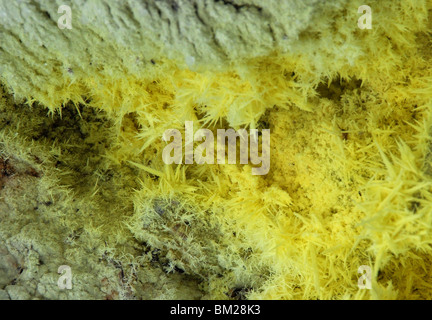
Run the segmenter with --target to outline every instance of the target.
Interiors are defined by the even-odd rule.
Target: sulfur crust
[[[3,126],[0,133],[7,145],[24,145],[23,139],[33,139],[47,159],[40,168],[47,173],[46,184],[63,186],[81,200],[83,213],[79,216],[58,213],[67,232],[83,227],[87,236],[72,249],[64,245],[65,257],[82,259],[92,245],[100,256],[108,250],[117,260],[151,269],[150,254],[139,250],[140,244],[161,250],[169,273],[178,268],[200,280],[204,298],[225,299],[232,288],[252,288],[246,295],[251,299],[431,299],[432,172],[430,166],[430,134],[432,115],[430,1],[369,1],[373,11],[373,30],[359,30],[356,24],[359,1],[348,1],[341,10],[326,8],[286,51],[279,47],[267,53],[242,59],[234,57],[215,69],[210,61],[191,69],[181,60],[162,54],[141,68],[139,73],[121,68],[107,72],[103,65],[93,66],[86,72],[69,72],[54,66],[66,61],[49,61],[54,71],[45,79],[29,73],[31,85],[17,83],[7,71],[2,74],[2,83],[15,95],[16,101],[4,98],[0,103],[6,113],[18,112],[11,106],[23,97],[28,105],[41,106],[52,115],[71,109],[90,110],[85,154],[74,142],[54,137],[44,139],[31,137],[43,117],[27,118],[29,122],[19,126],[19,118],[13,121],[14,129]],[[271,169],[267,176],[252,176],[250,165],[166,165],[162,162],[163,132],[170,128],[184,129],[184,121],[194,120],[196,128],[271,128]],[[373,267],[372,290],[359,290],[357,268],[363,264]],[[53,158],[66,164],[56,172]],[[12,147],[3,147],[3,153],[18,154]],[[26,62],[31,68],[34,57],[26,57]],[[28,160],[23,151],[17,158]],[[65,192],[63,202],[72,201]],[[85,121],[78,117],[69,123]],[[20,138],[12,138],[15,131]]]

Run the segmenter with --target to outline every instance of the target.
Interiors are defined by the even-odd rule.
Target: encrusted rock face
[[[427,0],[371,0],[372,30],[358,27],[360,0],[319,1],[315,0],[260,1],[256,0],[176,0],[156,1],[73,0],[67,2],[47,0],[0,1],[0,298],[11,299],[199,299],[279,299],[430,298],[432,196],[430,166],[432,56],[430,52],[432,3]],[[231,164],[192,163],[168,164],[163,161],[164,131],[176,132],[186,147],[186,123],[216,133],[220,129],[257,129],[262,133],[252,137],[262,142],[264,129],[270,129],[270,170],[262,176],[252,175],[253,161]],[[358,289],[358,269],[371,272],[372,290]],[[61,287],[71,278],[72,289]],[[194,151],[200,141],[195,137]]]
[[[58,30],[57,23],[63,12],[58,10],[62,2],[58,1],[36,0],[9,2],[1,0],[0,4],[1,28],[6,40],[10,37],[21,40],[22,46],[16,49],[32,51],[46,54],[51,51],[55,55],[61,56],[79,61],[78,57],[84,57],[89,53],[97,52],[104,42],[127,49],[148,61],[160,54],[168,58],[193,57],[198,62],[210,63],[263,55],[278,47],[287,49],[293,41],[297,40],[300,32],[306,29],[315,13],[324,6],[316,0],[263,1],[251,0],[209,0],[201,1],[191,0],[143,1],[132,0],[115,2],[106,0],[90,1],[74,0],[67,3],[72,11],[72,30]],[[123,60],[127,66],[128,57],[122,56],[121,52],[112,52],[113,56]],[[7,41],[2,41],[3,50],[10,52]],[[342,0],[332,4],[333,7],[341,6]],[[45,51],[39,51],[41,46]]]
[[[254,57],[267,54],[276,49],[289,50],[300,34],[310,23],[315,13],[319,14],[323,4],[316,0],[263,1],[253,0],[220,1],[216,0],[175,0],[159,1],[137,0],[119,1],[101,0],[91,1],[75,0],[67,2],[72,12],[72,29],[59,29],[58,22],[65,12],[58,13],[62,1],[38,0],[14,1],[0,0],[0,31],[1,35],[0,74],[17,94],[25,94],[38,89],[38,83],[47,83],[51,74],[60,72],[72,75],[89,74],[95,70],[103,68],[109,74],[123,69],[136,74],[143,72],[146,64],[153,64],[165,58],[173,59],[185,63],[191,67],[218,68],[225,66],[233,60]]]
[[[78,189],[92,185],[93,170],[101,164],[98,154],[108,147],[105,138],[94,140],[94,132],[104,132],[110,122],[90,109],[78,111],[73,107],[66,107],[60,116],[56,115],[52,118],[46,116],[46,109],[39,105],[31,107],[14,103],[11,96],[1,90],[0,107],[0,222],[0,299],[199,299],[204,293],[199,289],[197,279],[187,275],[169,274],[159,265],[153,266],[152,257],[145,258],[150,249],[144,244],[131,239],[121,246],[132,255],[130,263],[119,259],[108,246],[113,244],[89,225],[96,212],[105,212],[109,220],[114,214],[122,216],[132,214],[131,201],[118,200],[122,208],[108,208],[115,202],[114,198],[122,192],[118,189],[109,195],[105,194],[103,204],[98,194],[93,194],[94,202]],[[72,286],[70,290],[60,288],[58,282],[61,275],[58,271],[63,264],[71,268]],[[99,186],[106,190],[113,188],[110,174],[99,172]],[[63,155],[50,154],[56,144]],[[113,235],[113,231],[105,231],[105,235]],[[65,148],[64,142],[73,149]]]

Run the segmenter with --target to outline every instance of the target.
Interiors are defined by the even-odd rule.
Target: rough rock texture
[[[37,90],[41,83],[50,83],[50,76],[54,73],[89,74],[102,67],[108,75],[123,70],[135,74],[143,73],[146,64],[154,63],[163,58],[168,58],[183,62],[193,67],[218,68],[228,64],[233,60],[264,55],[277,48],[289,50],[300,34],[309,24],[314,14],[319,13],[322,6],[318,0],[263,1],[253,0],[230,1],[208,0],[204,1],[188,0],[151,1],[147,0],[112,1],[106,0],[78,0],[68,1],[34,0],[16,1],[0,0],[0,74],[19,96]],[[70,5],[72,12],[72,29],[59,29],[56,24],[63,13],[56,12],[61,4]],[[343,0],[327,5],[329,7],[341,7]]]
[[[23,299],[90,298],[103,299],[202,298],[225,299],[276,299],[431,298],[432,206],[430,139],[432,113],[431,33],[432,0],[369,0],[373,11],[373,29],[367,30],[357,28],[361,0],[321,1],[71,1],[73,30],[57,28],[59,1],[0,1],[0,298]],[[166,143],[160,138],[167,128],[177,128],[183,133],[185,120],[214,131],[228,127],[271,128],[271,171],[265,176],[251,176],[251,164],[221,165],[166,165],[161,158]],[[60,290],[57,285],[59,265],[70,265],[73,273],[73,290]],[[372,290],[358,288],[358,269],[362,264],[371,267]]]

